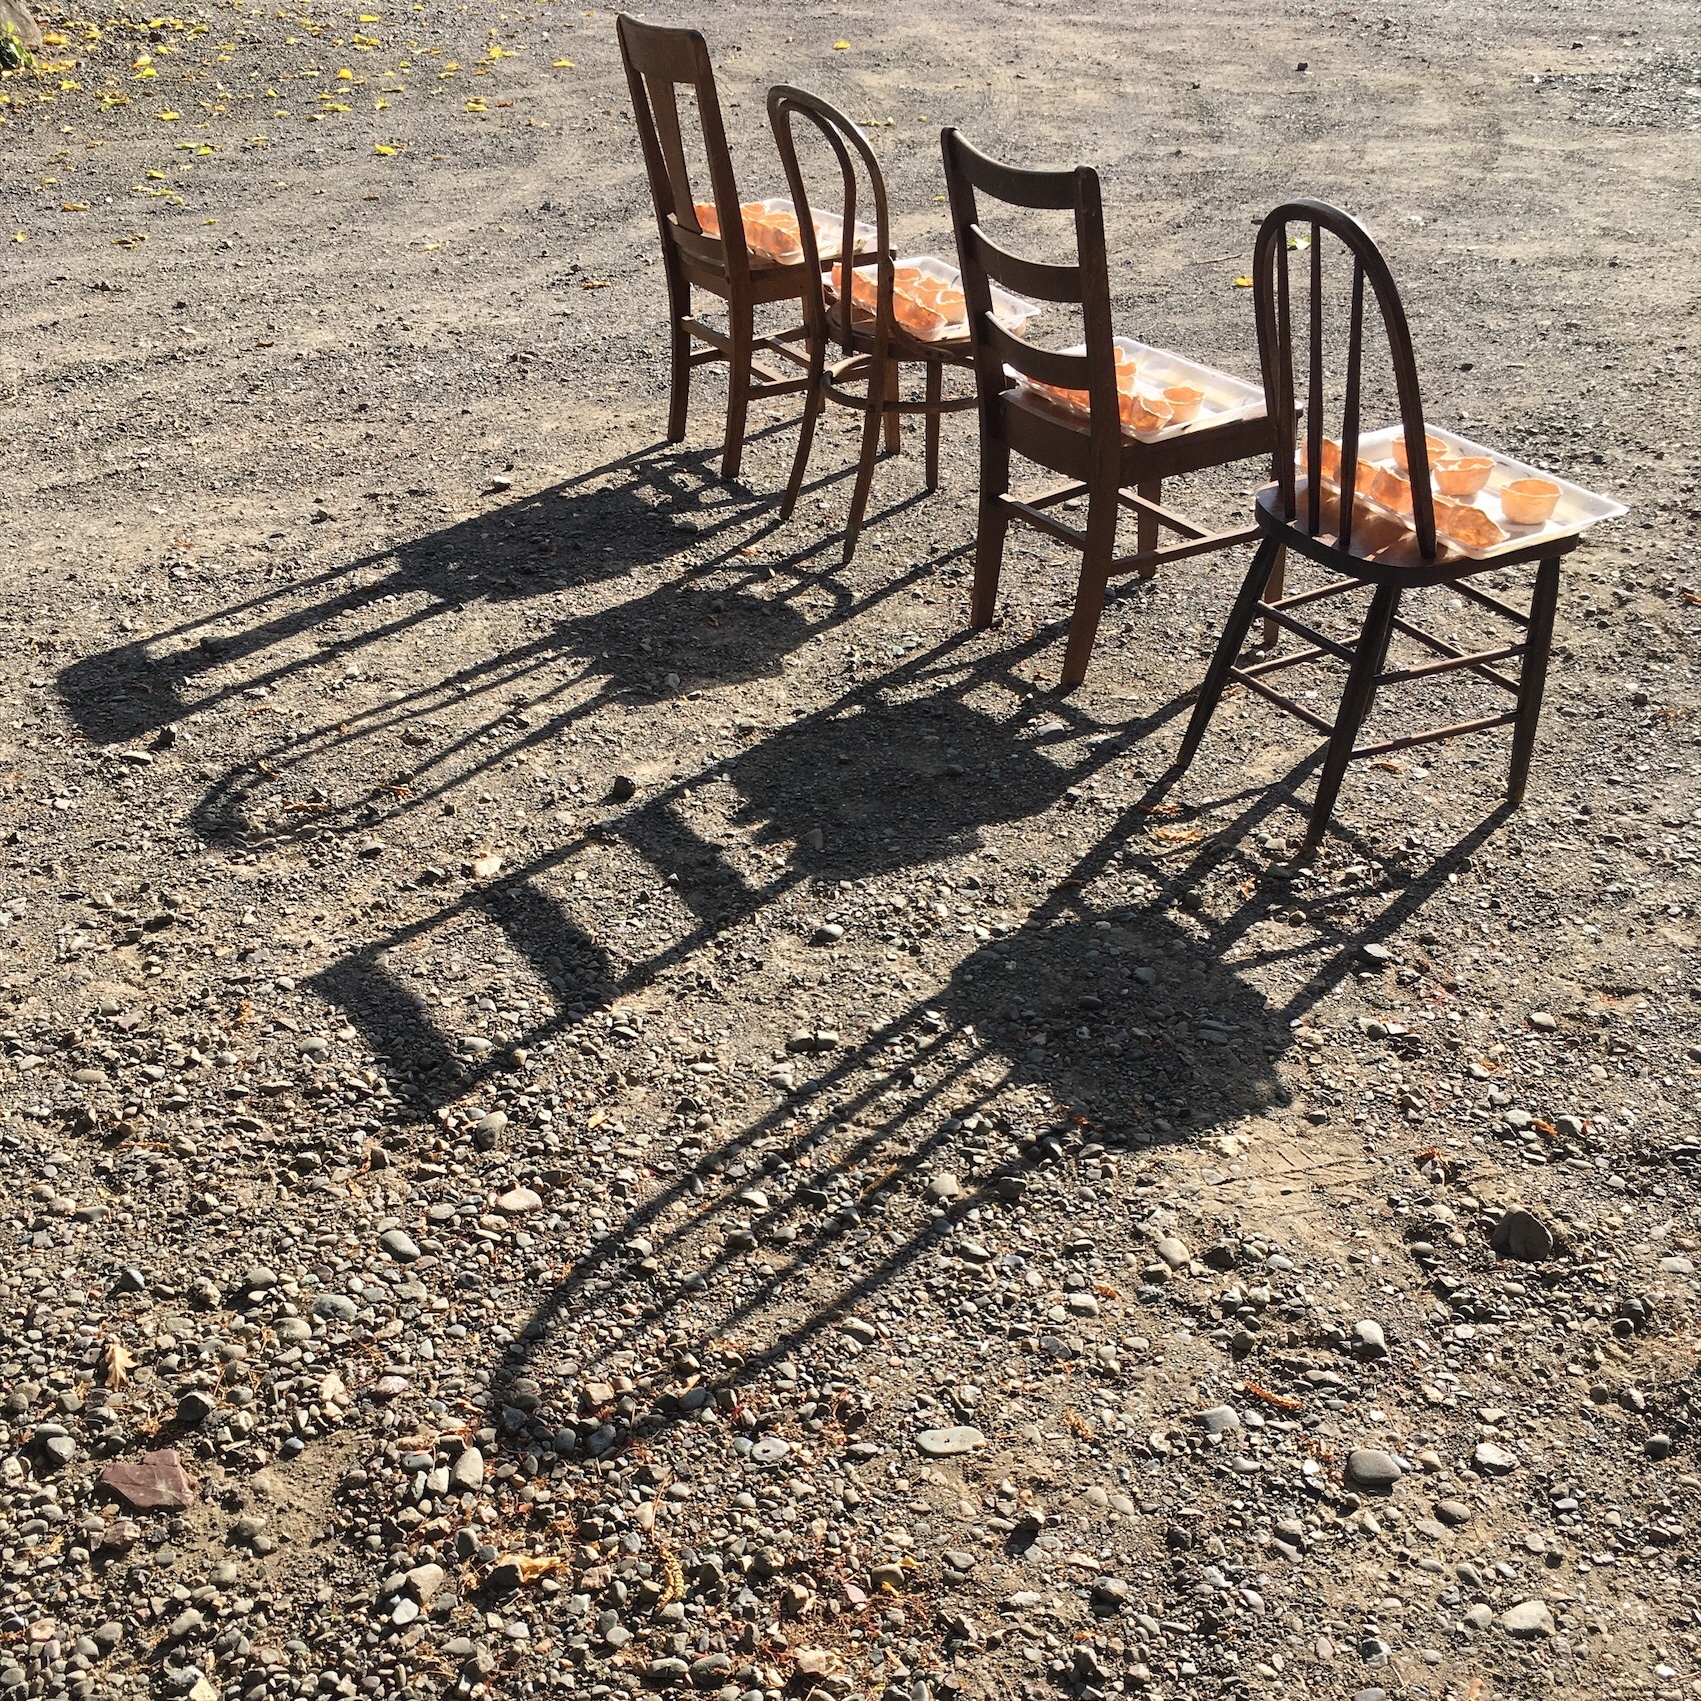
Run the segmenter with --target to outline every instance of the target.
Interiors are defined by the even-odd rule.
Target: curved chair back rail
[[[1343,379],[1340,486],[1340,546],[1350,550],[1360,437],[1366,283],[1373,292],[1386,335],[1409,462],[1417,546],[1426,563],[1436,558],[1436,534],[1421,397],[1408,323],[1391,273],[1370,232],[1353,216],[1320,200],[1301,198],[1276,207],[1260,225],[1253,265],[1254,301],[1263,381],[1276,439],[1274,475],[1284,515],[1290,522],[1298,519],[1296,460],[1298,403],[1296,388],[1289,263],[1290,227],[1298,223],[1310,234],[1306,354],[1306,467],[1320,469],[1326,410],[1324,232],[1338,239],[1351,256],[1350,313]],[[1315,535],[1322,527],[1322,479],[1308,474],[1304,529]]]

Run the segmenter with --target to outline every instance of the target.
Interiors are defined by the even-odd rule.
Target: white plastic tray
[[[1113,339],[1115,347],[1132,355],[1135,360],[1135,391],[1148,397],[1159,397],[1164,389],[1185,383],[1204,392],[1198,413],[1189,421],[1169,424],[1154,432],[1135,431],[1124,424],[1123,433],[1144,442],[1165,441],[1205,427],[1264,416],[1265,406],[1263,388],[1175,353],[1119,335]],[[1085,402],[1077,406],[1040,391],[1021,374],[1008,367],[1005,372],[1022,387],[1036,393],[1046,406],[1085,418],[1090,411]],[[1085,354],[1085,344],[1058,351],[1065,354]]]
[[[824,261],[839,257],[843,226],[842,216],[829,212],[816,212],[814,218],[819,254]],[[797,264],[804,258],[801,241],[782,251],[751,244],[747,234],[747,243],[753,254],[783,264]],[[875,227],[858,219],[855,228],[856,252],[872,251],[877,235]],[[795,205],[788,197],[768,197],[745,205],[754,205],[769,213],[783,212],[795,215]]]
[[[992,284],[991,291],[995,318],[1003,328],[1016,335],[1022,334],[1028,322],[1041,313],[1040,306]],[[960,287],[960,274],[957,268],[936,257],[924,255],[899,258],[894,263],[895,269],[910,268],[952,287]],[[905,335],[925,343],[963,338],[967,333],[966,306],[961,316],[951,318],[941,327],[928,331],[916,330],[899,318],[898,325]],[[873,263],[853,268],[859,274],[874,277],[878,267]],[[859,317],[865,316],[860,302],[855,309]],[[836,283],[836,277],[829,277],[829,284]],[[894,294],[902,293],[900,284]]]
[[[1431,460],[1484,456],[1495,463],[1486,487],[1471,498],[1441,497],[1446,501],[1478,508],[1509,534],[1504,541],[1487,546],[1468,546],[1449,536],[1438,536],[1438,543],[1449,552],[1482,561],[1548,541],[1573,536],[1602,521],[1625,514],[1628,507],[1451,432],[1426,424],[1425,433],[1447,445],[1445,456],[1431,456]],[[1525,478],[1547,479],[1558,486],[1559,497],[1552,517],[1540,525],[1517,525],[1506,518],[1499,495],[1508,483]],[[1358,458],[1378,467],[1395,468],[1393,445],[1403,434],[1403,427],[1391,426],[1360,437]],[[1401,521],[1410,529],[1411,517],[1355,489],[1355,501],[1362,499],[1370,509]]]

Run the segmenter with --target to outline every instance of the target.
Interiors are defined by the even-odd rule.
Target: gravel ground
[[[741,487],[715,477],[717,379],[703,377],[689,443],[663,449],[656,243],[607,14],[548,4],[271,9],[235,1],[177,18],[49,15],[41,68],[0,78],[0,166],[12,333],[0,347],[13,545],[0,672],[0,1154],[0,1697],[622,1696],[648,1688],[763,1698],[1682,1695],[1701,1692],[1697,1574],[1697,729],[1696,38],[1686,6],[1373,8],[1156,5],[1077,16],[1054,5],[720,6],[707,20],[747,193],[778,186],[760,98],[780,78],[819,88],[871,123],[912,248],[947,252],[937,125],[1038,163],[1088,158],[1104,169],[1121,328],[1244,373],[1256,370],[1244,273],[1257,218],[1296,189],[1340,200],[1373,223],[1407,296],[1431,416],[1633,503],[1571,559],[1530,801],[1502,808],[1503,735],[1355,770],[1321,858],[1292,863],[1316,754],[1301,729],[1235,697],[1169,805],[1147,809],[1242,566],[1222,558],[1115,596],[1085,688],[1054,692],[1073,581],[1059,551],[1016,538],[998,626],[964,634],[974,483],[972,420],[948,422],[942,489],[924,498],[915,453],[883,464],[855,566],[837,565],[853,429],[829,422],[796,520],[775,525],[795,414],[759,408]],[[1442,688],[1383,696],[1391,733],[1466,703]],[[1227,520],[1261,475],[1243,465],[1187,493]],[[1423,613],[1462,636],[1469,612],[1432,593]]]

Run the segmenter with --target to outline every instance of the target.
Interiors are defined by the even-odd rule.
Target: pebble
[[[1183,1241],[1172,1236],[1165,1236],[1155,1241],[1154,1250],[1159,1258],[1172,1270],[1186,1270],[1191,1265],[1191,1252]]]
[[[482,1487],[485,1473],[485,1461],[481,1450],[475,1446],[468,1446],[453,1461],[450,1468],[450,1483],[452,1488],[461,1492],[475,1492]]]
[[[1378,1358],[1385,1356],[1388,1350],[1383,1327],[1373,1320],[1359,1320],[1354,1326],[1354,1335],[1362,1356]]]
[[[931,1457],[952,1457],[968,1453],[985,1445],[986,1437],[980,1429],[967,1424],[919,1431],[914,1438],[920,1451]]]
[[[1458,1526],[1469,1522],[1473,1515],[1472,1510],[1468,1504],[1455,1498],[1442,1498],[1435,1503],[1436,1516],[1442,1523],[1452,1526]]]
[[[1531,1212],[1520,1208],[1507,1211],[1493,1229],[1492,1242],[1494,1250],[1504,1256],[1526,1262],[1543,1262],[1552,1255],[1555,1243],[1552,1231]]]
[[[542,1197],[528,1187],[517,1186],[500,1195],[496,1202],[497,1209],[504,1215],[510,1217],[519,1217],[531,1214],[541,1209],[543,1205]]]
[[[1218,1435],[1241,1429],[1241,1420],[1232,1408],[1225,1404],[1203,1410],[1197,1414],[1197,1420],[1207,1434]]]
[[[1346,1465],[1346,1481],[1353,1487],[1376,1492],[1385,1492],[1392,1489],[1404,1473],[1398,1461],[1386,1451],[1367,1448],[1355,1448],[1349,1453]]]
[[[405,1231],[397,1227],[385,1231],[380,1237],[380,1246],[400,1263],[413,1263],[422,1256],[421,1249]]]
[[[1476,1445],[1473,1452],[1473,1461],[1480,1471],[1493,1475],[1503,1475],[1515,1469],[1519,1461],[1515,1453],[1493,1442],[1483,1442]]]
[[[930,1178],[926,1187],[927,1196],[937,1202],[950,1202],[961,1198],[963,1190],[958,1177],[950,1172],[940,1172]]]

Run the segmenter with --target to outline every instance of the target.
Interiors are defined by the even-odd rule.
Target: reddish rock
[[[191,1497],[190,1486],[177,1452],[171,1448],[146,1453],[138,1460],[112,1463],[101,1473],[100,1486],[115,1494],[136,1511],[159,1510],[178,1511],[188,1507]]]

